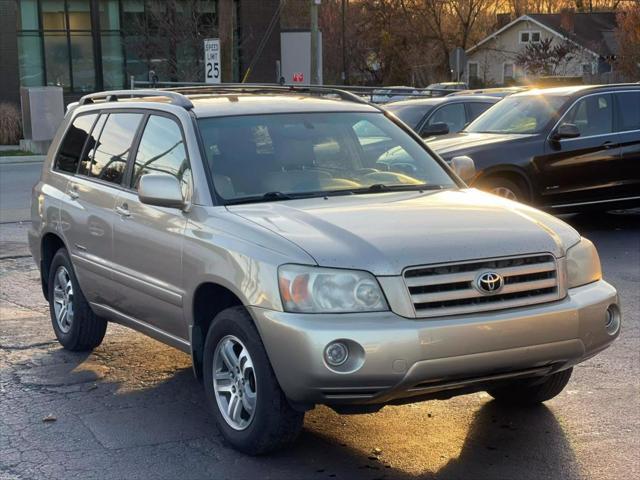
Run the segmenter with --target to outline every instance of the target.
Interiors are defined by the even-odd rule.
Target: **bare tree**
[[[615,33],[617,41],[619,45],[619,52],[617,60],[618,69],[624,73],[629,80],[636,81],[640,78],[640,2],[637,2],[618,12],[617,18],[618,26]]]
[[[204,69],[203,64],[203,39],[217,36],[214,13],[210,3],[197,0],[153,0],[147,3],[145,11],[130,22],[125,33],[125,40],[130,51],[135,51],[139,58],[146,63],[148,70],[154,70],[161,81],[202,81]]]

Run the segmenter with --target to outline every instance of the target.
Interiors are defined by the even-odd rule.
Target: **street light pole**
[[[344,86],[349,84],[348,76],[348,71],[346,53],[346,7],[349,0],[342,0],[342,62],[342,78]]]
[[[319,64],[319,47],[318,14],[318,7],[322,0],[311,0],[311,9],[310,14],[311,22],[310,57],[310,71],[311,79],[310,83],[316,85],[320,84],[320,80],[318,68]]]

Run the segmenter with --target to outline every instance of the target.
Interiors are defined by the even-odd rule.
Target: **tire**
[[[491,177],[487,179],[480,181],[478,185],[480,189],[501,197],[520,202],[528,202],[528,197],[521,186],[509,179],[502,177]]]
[[[214,414],[219,430],[228,443],[241,452],[251,455],[260,455],[280,449],[294,442],[303,427],[304,413],[295,410],[291,407],[279,385],[271,366],[260,337],[249,314],[244,307],[233,307],[222,311],[214,319],[208,331],[205,343],[203,375],[206,399],[210,409]],[[215,387],[221,389],[237,389],[232,392],[244,391],[243,399],[248,402],[251,397],[254,404],[252,414],[245,410],[245,403],[241,401],[242,411],[236,421],[224,412],[230,411],[233,395],[229,390],[219,394]],[[241,375],[236,374],[235,380],[227,378],[229,369],[222,353],[230,344],[233,348],[233,352],[241,365]],[[243,380],[247,382],[236,387],[231,386]],[[252,368],[244,369],[251,362]],[[214,371],[218,375],[214,382]]]
[[[567,385],[572,374],[572,367],[545,377],[541,380],[518,380],[497,389],[487,391],[498,402],[510,405],[527,406],[537,405],[553,398],[559,394]]]
[[[97,316],[91,309],[80,288],[71,263],[67,250],[62,248],[55,253],[49,268],[48,293],[51,321],[57,340],[65,349],[73,351],[90,351],[100,345],[104,337],[107,326],[107,321]],[[66,308],[66,317],[60,314],[62,307]]]

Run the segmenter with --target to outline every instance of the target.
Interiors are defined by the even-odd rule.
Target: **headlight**
[[[579,243],[568,249],[566,257],[568,278],[568,288],[572,288],[587,284],[601,279],[602,275],[599,257],[596,249],[592,242],[585,238],[581,238]]]
[[[370,312],[389,310],[381,289],[376,279],[369,272],[296,265],[283,265],[278,269],[279,287],[284,309],[289,312],[322,313]]]

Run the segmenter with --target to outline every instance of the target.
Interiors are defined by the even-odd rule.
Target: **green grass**
[[[0,150],[0,156],[30,156],[35,155],[33,152],[20,150]]]

